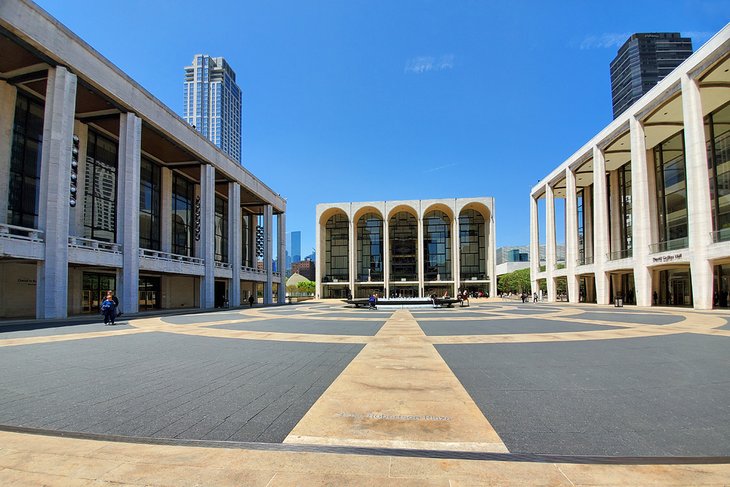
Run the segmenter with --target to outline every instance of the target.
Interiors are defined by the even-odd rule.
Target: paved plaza
[[[351,309],[336,301],[205,313],[124,319],[113,328],[99,323],[52,327],[16,326],[0,327],[0,456],[0,481],[36,484],[47,474],[51,484],[84,484],[85,480],[158,485],[311,485],[297,480],[318,473],[316,485],[442,485],[485,482],[526,479],[548,485],[610,484],[619,477],[630,483],[666,483],[720,484],[730,476],[730,314],[682,309],[533,304],[484,300],[463,308]],[[183,468],[198,469],[196,475],[179,477]],[[224,463],[236,457],[236,467]]]

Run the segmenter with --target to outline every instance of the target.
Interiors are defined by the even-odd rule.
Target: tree
[[[515,293],[529,293],[531,288],[530,277],[530,269],[521,269],[498,277],[498,293],[504,293],[508,292]]]
[[[303,293],[310,294],[314,294],[316,286],[314,282],[310,281],[306,280],[308,281],[302,281],[298,283],[297,282],[297,287],[298,291]]]

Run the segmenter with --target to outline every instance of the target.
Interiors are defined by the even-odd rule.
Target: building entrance
[[[681,268],[662,270],[658,272],[659,277],[658,282],[658,290],[653,293],[653,301],[655,305],[666,306],[693,306],[691,279],[689,267],[683,267]]]
[[[635,305],[636,303],[635,289],[633,272],[628,273],[614,274],[610,274],[610,302],[614,302],[615,298],[622,298],[624,304],[631,305]]]
[[[108,291],[111,291],[116,294],[116,276],[113,274],[107,274],[84,272],[82,280],[82,313],[98,313],[102,302]]]
[[[726,264],[722,265],[714,265],[714,279],[713,302],[713,307],[720,308],[726,308],[729,306],[730,298],[730,264]]]
[[[147,311],[161,308],[161,302],[160,298],[161,292],[161,277],[139,276],[139,288],[138,307],[139,311]]]

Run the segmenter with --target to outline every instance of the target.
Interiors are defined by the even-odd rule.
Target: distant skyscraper
[[[292,263],[302,261],[301,252],[301,231],[292,231],[287,234],[287,251],[290,257]]]
[[[618,51],[617,55],[610,65],[611,83],[614,119],[618,116],[691,55],[693,51],[691,39],[682,37],[680,33],[636,33],[631,36]]]
[[[192,65],[185,68],[183,117],[187,123],[194,126],[196,130],[205,136],[232,158],[240,162],[241,158],[241,146],[242,92],[236,82],[235,74],[224,58],[198,54],[194,57]]]

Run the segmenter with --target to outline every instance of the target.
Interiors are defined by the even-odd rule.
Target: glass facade
[[[619,208],[621,224],[620,232],[621,238],[621,251],[628,251],[632,249],[632,192],[631,163],[629,162],[618,169],[619,185]]]
[[[688,267],[663,270],[658,272],[658,278],[659,291],[653,293],[653,303],[656,305],[673,306],[692,306],[693,301],[692,298],[691,275]]]
[[[485,221],[482,214],[472,209],[468,209],[461,212],[459,219],[460,265],[460,275],[462,280],[484,280],[487,278],[486,267],[486,240]]]
[[[418,225],[416,217],[408,212],[402,211],[392,216],[389,221],[390,269],[390,281],[418,281],[417,261],[418,245]]]
[[[428,281],[447,280],[451,280],[451,222],[449,217],[443,211],[435,210],[426,214],[423,220],[424,242],[424,280]]]
[[[85,173],[84,214],[84,237],[109,242],[115,242],[116,217],[118,147],[117,143],[93,131],[89,131],[88,136]]]
[[[254,246],[251,241],[251,236],[253,221],[253,216],[242,209],[241,229],[242,233],[241,244],[242,242],[242,252],[241,256],[242,260],[242,266],[252,268],[254,267]]]
[[[357,228],[357,280],[361,282],[378,281],[383,281],[384,277],[383,272],[383,221],[381,217],[374,213],[367,213],[358,219]]]
[[[729,104],[711,114],[706,121],[706,126],[708,145],[708,165],[710,180],[710,193],[712,205],[712,214],[713,228],[715,232],[715,241],[725,241],[730,240],[730,104]]]
[[[577,239],[578,259],[580,263],[585,263],[585,220],[584,203],[585,199],[584,194],[584,188],[579,188],[576,193],[577,211]]]
[[[9,187],[7,217],[7,224],[29,228],[38,228],[38,219],[41,157],[44,114],[44,105],[18,92],[16,101],[9,175]]]
[[[688,226],[687,219],[687,199],[685,175],[684,141],[683,132],[680,132],[654,148],[657,192],[657,210],[659,234],[659,242],[666,244],[659,247],[659,251],[687,247]]]
[[[730,265],[726,264],[722,265],[714,265],[714,282],[713,303],[713,307],[727,308],[729,305],[730,299]]]
[[[189,256],[193,256],[193,233],[194,223],[193,219],[194,213],[194,183],[174,172],[173,177],[172,200],[172,252],[179,255]]]
[[[347,217],[343,214],[338,214],[333,216],[327,221],[325,231],[325,274],[323,278],[323,282],[328,282],[349,281],[349,260],[348,256],[349,240],[349,223]]]
[[[160,167],[147,159],[141,158],[140,181],[139,226],[139,244],[141,248],[155,250],[161,250],[161,220],[161,171]]]
[[[228,262],[228,204],[226,200],[216,195],[215,197],[214,222],[214,231],[215,241],[214,248],[215,260],[221,262]]]

